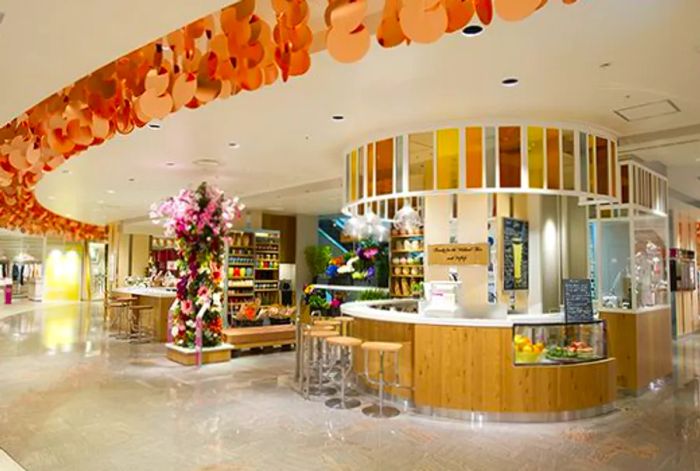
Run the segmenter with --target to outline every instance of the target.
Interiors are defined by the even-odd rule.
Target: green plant
[[[305,247],[304,253],[307,266],[313,278],[324,273],[331,259],[332,252],[330,246],[323,246],[314,245]]]
[[[361,292],[358,297],[358,301],[366,301],[383,300],[391,298],[387,291],[378,289],[368,289]]]

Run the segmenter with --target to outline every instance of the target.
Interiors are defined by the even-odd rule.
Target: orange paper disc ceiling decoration
[[[255,0],[243,0],[175,30],[121,57],[55,93],[0,128],[0,226],[33,234],[53,234],[72,239],[105,239],[107,228],[65,218],[41,206],[35,198],[34,189],[44,173],[53,171],[70,158],[93,146],[100,145],[117,134],[128,134],[155,119],[160,120],[183,108],[197,108],[218,99],[224,99],[243,91],[253,91],[275,82],[279,75],[285,82],[290,77],[303,75],[311,68],[311,45],[317,40],[316,50],[326,48],[331,56],[339,62],[356,62],[369,51],[372,31],[367,28],[366,17],[380,11],[368,12],[368,0],[329,0],[324,13],[326,30],[315,33],[309,28],[310,8],[306,0],[271,0],[275,24],[271,26],[255,13]],[[430,43],[438,40],[443,34],[458,31],[475,19],[488,26],[495,14],[507,22],[524,19],[545,5],[548,0],[385,0],[376,33],[378,45],[388,48],[413,42]],[[577,0],[561,0],[568,5]]]

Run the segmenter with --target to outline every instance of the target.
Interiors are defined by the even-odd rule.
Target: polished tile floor
[[[165,360],[162,345],[132,346],[103,336],[100,305],[76,305],[39,308],[0,320],[0,446],[26,470],[179,470],[364,470],[700,470],[700,337],[689,337],[677,343],[676,372],[674,380],[639,398],[625,398],[618,401],[618,411],[596,419],[560,424],[488,424],[433,420],[409,414],[383,421],[366,418],[358,411],[331,411],[318,402],[305,401],[289,388],[294,358],[291,352],[239,357],[228,363],[197,369],[178,366]]]

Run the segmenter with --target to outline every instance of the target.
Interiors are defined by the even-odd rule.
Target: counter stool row
[[[339,317],[331,320],[317,320],[303,329],[301,346],[302,376],[302,391],[305,397],[314,396],[334,396],[338,391],[332,385],[334,375],[339,386],[339,397],[332,397],[325,402],[326,406],[336,409],[352,409],[360,406],[361,402],[352,396],[357,396],[356,391],[347,388],[352,376],[354,353],[358,347],[364,352],[364,371],[362,375],[367,382],[378,387],[378,402],[366,407],[362,411],[365,415],[381,418],[393,417],[399,414],[399,409],[384,404],[384,387],[399,387],[399,352],[403,345],[399,343],[366,341],[347,335],[353,317]],[[388,383],[385,374],[385,357],[389,354],[394,354],[394,382]],[[379,357],[378,379],[372,379],[369,369],[369,353],[376,353]]]
[[[131,343],[147,343],[152,341],[154,337],[153,326],[153,307],[148,305],[135,305],[136,299],[132,297],[114,296],[110,296],[103,318],[104,325],[108,325],[110,330],[114,332],[110,335],[117,339],[129,341]]]

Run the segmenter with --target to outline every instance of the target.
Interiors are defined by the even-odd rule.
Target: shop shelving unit
[[[279,285],[280,231],[254,230],[244,230],[231,232],[231,242],[227,248],[225,276],[225,293],[226,317],[227,325],[231,325],[234,313],[243,305],[259,299],[263,307],[279,303],[280,298]]]
[[[260,299],[262,307],[280,303],[279,283],[280,240],[280,231],[255,231],[255,297]]]
[[[423,282],[424,276],[423,266],[424,248],[423,230],[409,233],[393,230],[390,243],[390,296],[398,298],[415,296],[412,287],[415,283]]]

